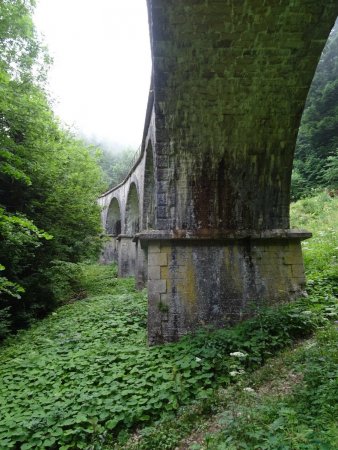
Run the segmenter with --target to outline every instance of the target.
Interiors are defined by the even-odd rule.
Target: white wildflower
[[[246,372],[244,370],[240,369],[238,370],[234,370],[229,372],[229,375],[233,377],[242,375]]]
[[[201,358],[197,357],[195,358],[196,362],[200,362],[203,360]]]
[[[230,356],[241,358],[243,358],[247,356],[247,354],[239,351],[238,352],[234,352],[230,353]]]
[[[254,394],[252,393],[256,393],[254,389],[250,387],[247,387],[242,390],[245,392]]]

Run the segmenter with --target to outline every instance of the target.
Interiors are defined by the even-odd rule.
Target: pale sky
[[[146,0],[39,0],[34,18],[38,30],[43,34],[50,54],[55,60],[49,76],[50,91],[56,99],[55,113],[67,124],[74,125],[82,132],[88,135],[95,134],[98,138],[137,148],[141,142],[150,82],[151,64]]]

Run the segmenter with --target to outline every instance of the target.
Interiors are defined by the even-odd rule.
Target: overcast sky
[[[146,0],[39,0],[35,16],[35,22],[39,31],[43,33],[50,53],[55,60],[49,76],[50,89],[57,102],[54,110],[61,119],[67,123],[76,125],[79,130],[88,135],[94,134],[99,138],[129,146],[138,147],[141,141],[150,82],[150,55]]]

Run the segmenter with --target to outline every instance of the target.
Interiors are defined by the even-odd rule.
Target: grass
[[[211,449],[220,450],[257,449],[262,450],[267,449],[294,450],[298,449],[315,450],[322,449],[333,450],[338,448],[338,427],[336,418],[338,414],[338,387],[337,383],[338,349],[338,331],[333,325],[319,332],[313,339],[273,360],[265,367],[246,379],[244,383],[239,383],[222,395],[222,411],[207,423],[207,428],[203,430],[202,435],[195,433],[187,442],[185,447],[194,450]]]
[[[119,404],[123,404],[123,396],[127,395],[126,388],[119,392],[120,382],[127,370],[126,361],[130,355],[138,351],[140,345],[144,346],[145,308],[145,295],[133,291],[133,280],[117,280],[110,268],[88,267],[85,284],[87,288],[96,289],[97,294],[85,300],[62,307],[47,319],[37,324],[31,329],[7,341],[0,351],[0,449],[15,448],[20,444],[22,449],[31,448],[82,448],[95,437],[104,431],[99,424],[111,420],[116,420]],[[104,277],[106,290],[114,286],[114,295],[104,294],[101,283]],[[125,352],[126,343],[132,343]]]
[[[242,449],[264,449],[333,449],[338,448],[336,419],[337,415],[337,332],[333,326],[320,331],[316,340],[308,341],[274,359],[269,359],[263,367],[251,374],[247,372],[236,384],[225,389],[220,388],[206,401],[197,402],[188,408],[182,408],[175,419],[163,420],[135,435],[124,448],[137,449],[177,448],[182,449]],[[338,283],[337,269],[338,241],[338,200],[323,193],[314,198],[302,200],[291,206],[291,219],[294,227],[307,228],[313,232],[313,238],[303,243],[308,280],[309,304],[323,303],[336,298]]]
[[[324,271],[329,276],[337,277],[338,257],[338,197],[331,197],[324,192],[315,197],[303,199],[291,205],[291,226],[297,228],[303,228],[307,229],[313,233],[313,237],[302,244],[305,264],[307,274],[313,277],[317,277]]]
[[[327,324],[310,339],[301,342],[276,357],[269,359],[263,367],[251,373],[247,370],[236,383],[225,388],[219,388],[205,401],[196,401],[194,404],[180,410],[175,418],[161,420],[135,434],[126,445],[111,447],[116,449],[135,450],[177,449],[182,450],[232,450],[247,449],[294,450],[298,449],[311,450],[335,450],[338,446],[338,332],[336,324]]]
[[[267,362],[263,367],[252,374],[246,374],[245,379],[225,390],[219,390],[214,396],[210,412],[201,405],[196,410],[195,418],[183,413],[181,421],[164,426],[166,436],[176,437],[175,447],[182,449],[225,449],[229,450],[246,449],[338,449],[338,430],[337,425],[338,407],[338,340],[337,323],[319,331],[313,339]],[[306,228],[313,232],[313,239],[303,242],[303,249],[308,281],[309,303],[326,302],[330,298],[336,298],[338,291],[338,200],[323,193],[315,197],[304,199],[291,206],[291,219],[293,227]],[[150,448],[156,440],[155,430],[150,430],[136,448]],[[184,430],[189,422],[193,432],[180,442],[185,434]]]
[[[229,400],[227,391],[238,397],[241,414],[257,407],[253,424],[258,447],[234,447],[239,448],[258,448],[269,433],[267,425],[273,416],[277,420],[282,407],[272,411],[275,401],[270,404],[267,396],[256,396],[262,399],[262,405],[242,389],[252,386],[256,390],[254,371],[279,352],[301,339],[308,338],[316,330],[322,327],[326,330],[330,319],[337,318],[337,306],[334,298],[336,273],[333,233],[325,232],[308,245],[312,252],[308,260],[314,274],[309,298],[279,308],[263,311],[255,318],[228,330],[204,331],[174,344],[150,348],[146,344],[146,294],[134,290],[134,279],[116,279],[116,268],[103,266],[83,266],[82,289],[89,294],[87,298],[64,306],[29,330],[7,340],[0,350],[0,449],[7,449],[124,449],[173,449],[196,428],[200,427],[200,433],[207,429],[206,417],[226,410]],[[217,428],[207,437],[208,441],[224,449],[229,437]],[[319,216],[310,207],[302,213],[307,227],[313,230]],[[312,419],[310,415],[308,421],[299,420],[295,426],[296,434],[301,439],[310,439],[307,431],[302,434],[296,429],[309,430]],[[333,229],[330,220],[338,204],[324,199],[328,230]],[[237,439],[235,431],[242,429],[240,415],[231,418],[231,439]],[[320,252],[315,246],[327,245],[326,239],[330,239],[329,264],[325,264],[325,252]],[[327,418],[328,411],[319,408],[333,393],[328,389],[326,397],[319,397],[317,408]],[[260,378],[267,384],[272,375],[267,369]],[[297,448],[294,436],[291,447],[270,446],[265,448]],[[326,437],[335,432],[333,427],[323,430]],[[303,374],[307,366],[299,359],[298,365]],[[329,350],[334,343],[330,337],[326,354],[332,356]],[[294,409],[291,403],[285,400],[285,408]],[[309,379],[316,379],[320,375],[317,370]],[[320,390],[316,384],[309,395]],[[324,342],[323,338],[315,348],[320,349]],[[230,355],[234,352],[241,352],[246,356]],[[263,414],[265,407],[271,408],[269,414]],[[204,440],[200,437],[196,445],[203,445]],[[308,367],[315,367],[310,359]],[[291,429],[288,421],[284,428]],[[323,377],[322,387],[327,384]]]

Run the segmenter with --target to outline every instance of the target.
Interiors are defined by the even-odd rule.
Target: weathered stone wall
[[[109,236],[108,235],[107,240],[104,244],[102,252],[100,258],[100,263],[103,264],[118,263],[119,257],[119,242],[116,236]]]
[[[322,2],[315,0],[183,0],[148,0],[152,44],[156,134],[156,155],[161,158],[161,168],[158,172],[159,191],[161,202],[157,212],[159,229],[269,229],[289,227],[289,190],[294,149],[300,120],[309,88],[322,50],[338,13],[338,2],[334,0]]]
[[[153,239],[148,242],[148,290],[149,306],[148,337],[150,344],[174,341],[183,335],[207,324],[218,328],[237,322],[254,314],[258,308],[287,301],[303,293],[305,282],[303,261],[298,232],[295,237],[291,232],[287,235],[275,233],[268,237],[217,240],[189,239],[182,240],[178,239]],[[310,235],[303,234],[303,238]]]
[[[119,252],[118,269],[118,273],[119,277],[128,277],[135,276],[136,272],[136,245],[133,240],[133,236],[121,235],[118,237],[119,241]]]
[[[142,248],[141,243],[139,239],[137,239],[136,248],[136,271],[135,269],[136,287],[138,289],[142,289],[147,286],[148,276],[148,261],[147,248]]]
[[[140,288],[148,277],[149,312],[148,317],[149,340],[151,344],[176,340],[182,335],[203,325],[224,326],[248,316],[260,306],[289,300],[302,293],[305,281],[300,242],[310,235],[289,230],[289,193],[293,156],[299,124],[306,98],[319,57],[338,12],[337,0],[203,0],[147,0],[148,5],[153,65],[152,81],[140,158],[124,182],[101,197],[102,221],[106,226],[109,207],[114,197],[119,204],[122,224],[118,254],[120,276],[134,275]],[[129,196],[133,185],[137,191],[138,209],[132,208]]]

